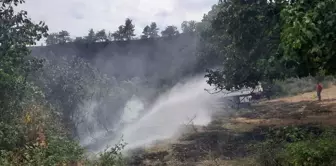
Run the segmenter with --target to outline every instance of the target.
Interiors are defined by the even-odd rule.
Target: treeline
[[[96,31],[90,29],[87,35],[83,37],[79,37],[71,38],[69,32],[65,30],[58,32],[51,33],[47,36],[46,41],[47,45],[59,44],[63,44],[69,42],[82,42],[91,43],[96,42],[119,41],[125,41],[130,40],[139,39],[136,35],[134,31],[135,31],[135,26],[130,18],[126,18],[124,25],[120,25],[115,32],[109,32],[104,29]],[[160,32],[160,30],[155,22],[153,22],[149,25],[145,26],[141,35],[140,39],[144,39],[163,37],[170,37],[179,35],[180,33],[177,26],[172,25],[168,26]],[[193,21],[184,21],[181,26],[182,33],[195,33],[197,26],[197,22],[192,20]]]

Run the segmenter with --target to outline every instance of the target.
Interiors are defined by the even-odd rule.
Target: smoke
[[[181,127],[185,125],[194,117],[193,122],[194,125],[207,125],[211,120],[212,115],[214,111],[218,111],[216,107],[215,107],[220,98],[220,95],[214,95],[210,94],[203,89],[207,88],[211,88],[205,81],[205,79],[201,77],[196,77],[191,79],[190,79],[184,83],[179,83],[167,92],[159,96],[157,99],[141,118],[135,120],[119,129],[118,134],[105,135],[104,138],[92,144],[90,150],[94,152],[101,152],[108,146],[112,146],[118,143],[121,137],[127,144],[126,149],[130,149],[150,145],[156,141],[160,140],[171,139],[180,132]],[[128,115],[129,118],[133,118],[135,114],[137,114],[140,103],[136,104],[128,108],[133,114]]]
[[[59,105],[60,114],[68,114],[73,117],[69,118],[76,124],[76,131],[75,135],[79,137],[80,143],[88,149],[94,151],[100,151],[108,145],[113,146],[122,136],[130,148],[147,145],[158,139],[164,139],[172,137],[178,130],[180,126],[186,123],[195,116],[194,122],[201,125],[206,124],[210,121],[211,113],[211,104],[216,98],[203,90],[208,86],[203,78],[199,77],[190,79],[182,82],[188,75],[196,75],[195,68],[199,58],[195,55],[197,42],[197,36],[182,35],[175,39],[158,39],[154,41],[145,41],[117,42],[108,44],[100,43],[95,43],[87,45],[82,45],[74,43],[44,47],[35,47],[32,51],[32,55],[48,59],[48,63],[45,67],[41,79],[37,77],[39,82],[45,86],[46,95],[51,102]]]

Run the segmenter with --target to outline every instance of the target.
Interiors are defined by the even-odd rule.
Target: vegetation
[[[182,21],[181,28],[183,33],[194,33],[196,32],[197,22],[195,21],[184,21],[183,23]]]
[[[282,29],[281,33],[281,41],[284,51],[284,56],[290,60],[297,63],[297,72],[299,76],[305,76],[309,74],[314,75],[318,74],[318,72],[323,72],[323,74],[333,75],[336,71],[332,64],[335,62],[335,55],[333,38],[335,34],[335,19],[334,15],[336,2],[332,0],[321,1],[315,0],[312,1],[304,0],[302,1],[297,1],[294,3],[288,4],[281,12]]]
[[[113,126],[113,120],[119,118],[128,99],[150,89],[143,86],[147,80],[141,80],[134,78],[130,81],[121,81],[113,77],[108,77],[80,57],[71,56],[42,58],[30,56],[29,46],[45,37],[47,45],[64,44],[71,42],[91,44],[96,42],[127,41],[136,39],[135,26],[129,18],[112,33],[105,30],[89,30],[87,36],[72,39],[66,30],[48,34],[48,27],[44,22],[34,23],[28,16],[26,11],[14,12],[25,0],[7,0],[1,2],[0,11],[0,92],[0,164],[5,165],[68,165],[76,163],[99,166],[114,165],[127,165],[127,162],[120,152],[126,144],[118,144],[102,153],[97,158],[89,159],[84,148],[79,145],[77,138],[81,136],[89,136],[93,130],[110,130],[105,126]],[[277,96],[289,96],[312,91],[317,80],[322,81],[325,87],[335,83],[335,73],[336,53],[335,48],[336,0],[296,0],[292,1],[278,0],[258,0],[252,1],[230,0],[221,0],[206,14],[201,22],[185,21],[181,24],[182,33],[190,35],[199,35],[199,44],[197,54],[200,58],[198,70],[207,70],[208,83],[218,89],[231,91],[249,87],[254,88],[257,84],[272,85]],[[315,128],[311,125],[307,128],[299,126],[272,127],[265,133],[259,133],[260,140],[244,140],[248,143],[258,144],[251,149],[258,153],[253,154],[254,164],[261,165],[334,165],[336,156],[334,137],[335,133],[334,128]],[[202,150],[207,148],[208,160],[219,159],[220,155],[226,155],[223,147],[235,152],[244,149],[246,153],[234,156],[251,157],[248,148],[240,146],[237,140],[246,139],[226,133],[226,141],[219,154],[214,152],[214,140],[199,140]],[[154,21],[143,28],[141,39],[148,40],[155,40],[160,37],[158,25]],[[170,25],[161,31],[161,37],[170,39],[181,34],[176,26]],[[85,120],[86,116],[82,109],[91,110],[92,118],[104,119],[98,126]],[[191,148],[181,144],[172,151],[179,152],[173,156],[179,160],[184,160],[178,157],[181,147]],[[210,130],[206,133],[219,139],[220,135]],[[201,134],[197,133],[184,139],[199,138]],[[157,153],[163,161],[166,153]],[[232,150],[231,143],[239,148]],[[203,150],[198,157],[205,157]],[[329,110],[319,107],[318,111]],[[305,108],[312,103],[301,106]],[[247,136],[252,133],[243,133]],[[89,129],[88,133],[82,132]]]
[[[335,161],[335,153],[334,146],[335,124],[333,111],[336,105],[335,101],[332,101],[336,95],[335,91],[336,87],[333,87],[327,92],[332,99],[327,99],[323,104],[316,102],[311,97],[314,92],[306,93],[295,96],[277,99],[269,102],[263,102],[253,105],[253,107],[241,110],[230,109],[216,114],[213,121],[205,127],[194,126],[189,126],[191,131],[182,135],[179,140],[170,145],[165,144],[146,149],[145,153],[139,154],[134,159],[139,159],[143,163],[157,163],[157,165],[198,165],[196,164],[214,166],[227,165],[238,166],[242,165],[251,166],[271,166],[334,165]]]
[[[47,36],[46,41],[46,45],[64,44],[69,42],[86,43],[104,42],[113,41],[126,41],[133,40],[137,39],[135,33],[134,35],[135,27],[133,24],[131,19],[127,18],[124,25],[120,25],[116,31],[112,33],[108,32],[104,29],[100,30],[96,32],[92,29],[90,29],[87,36],[81,37],[76,37],[73,40],[70,36],[70,33],[65,30],[57,33],[51,33]],[[140,39],[155,39],[160,37],[159,33],[159,29],[156,24],[157,23],[153,22],[149,25],[145,26],[143,30],[142,35],[140,35]],[[182,33],[194,34],[195,36],[196,32],[197,22],[192,20],[193,21],[184,21],[181,25]],[[177,27],[173,25],[169,25],[165,29],[161,31],[161,36],[164,37],[170,37],[179,35],[180,33]]]
[[[316,80],[317,79],[311,76],[307,76],[309,77],[297,78],[291,78],[283,80],[275,80],[272,89],[273,93],[273,97],[278,97],[293,96],[308,92],[315,91]],[[321,82],[324,88],[327,88],[331,86],[335,85],[336,81],[335,77],[328,76],[330,77],[325,77],[322,82]]]
[[[48,27],[42,22],[38,24],[33,23],[28,16],[26,11],[21,11],[15,14],[16,7],[25,2],[22,0],[9,0],[1,2],[0,13],[1,22],[0,29],[0,52],[1,56],[0,75],[0,89],[1,93],[0,108],[1,115],[0,122],[0,161],[1,165],[9,166],[20,165],[68,165],[85,160],[84,150],[69,134],[69,127],[67,124],[72,116],[73,105],[65,105],[73,102],[77,102],[83,98],[82,96],[70,96],[74,94],[82,94],[76,89],[80,86],[57,89],[68,92],[68,96],[58,96],[52,91],[48,91],[47,87],[54,85],[56,80],[61,81],[73,81],[78,78],[75,73],[66,73],[69,75],[64,75],[64,73],[57,73],[65,70],[57,71],[55,67],[51,73],[45,70],[43,65],[52,66],[52,64],[47,64],[42,60],[29,56],[30,52],[28,46],[34,44],[43,37],[47,36]],[[62,43],[69,41],[69,34],[65,31],[49,36],[48,41],[50,44],[56,41]],[[119,153],[112,149],[106,152],[101,156],[110,156],[108,159],[110,163],[119,161],[111,156],[117,156]],[[41,72],[45,75],[50,75],[39,82],[33,81],[31,80]],[[62,102],[63,98],[68,100],[62,103],[62,107],[58,107],[57,101]],[[79,79],[77,83],[87,83],[83,80]],[[50,78],[54,76],[55,72],[60,75],[58,77]],[[100,162],[95,165],[106,165]],[[74,68],[81,67],[75,65]]]
[[[240,89],[246,87],[254,87],[260,82],[272,82],[275,80],[293,77],[298,77],[328,75],[335,75],[332,63],[334,62],[333,48],[330,41],[335,31],[332,29],[334,20],[330,13],[334,13],[332,7],[336,3],[333,1],[287,1],[278,0],[272,1],[263,0],[253,1],[244,1],[234,0],[232,1],[220,1],[214,10],[218,12],[211,21],[210,28],[205,29],[202,36],[204,41],[211,43],[211,48],[203,48],[203,54],[207,54],[221,59],[218,64],[218,68],[209,70],[207,76],[209,84],[213,84],[219,89],[231,90]],[[208,23],[208,18],[203,21]]]
[[[47,35],[48,27],[42,22],[35,24],[27,17],[27,12],[23,11],[14,14],[13,9],[17,6],[25,1],[14,0],[16,1],[7,1],[1,2],[0,10],[2,23],[0,27],[1,37],[0,41],[1,59],[0,73],[1,77],[0,88],[1,86],[1,100],[0,109],[1,113],[0,126],[0,143],[1,147],[0,160],[2,165],[54,165],[82,159],[83,153],[83,149],[74,141],[67,139],[63,132],[62,127],[58,122],[50,107],[43,101],[43,96],[39,88],[27,80],[29,76],[40,69],[42,61],[28,56],[30,52],[26,45],[32,45],[38,40]]]
[[[336,152],[333,147],[336,142],[332,139],[335,133],[334,129],[330,129],[311,127],[310,128],[302,126],[297,127],[291,126],[287,127],[279,128],[272,129],[269,133],[267,141],[263,142],[259,148],[257,148],[261,150],[257,158],[256,162],[262,165],[277,165],[281,166],[290,165],[297,166],[308,165],[312,166],[323,165],[332,165],[336,162],[335,160]]]

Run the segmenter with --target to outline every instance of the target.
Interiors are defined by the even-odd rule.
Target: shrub
[[[284,155],[287,161],[290,165],[297,166],[327,166],[336,164],[336,142],[334,138],[330,137],[323,137],[325,138],[321,138],[314,140],[310,140],[297,142],[286,145]]]
[[[88,162],[88,165],[97,166],[127,166],[126,161],[123,157],[122,153],[121,152],[124,148],[127,145],[123,142],[119,142],[121,143],[115,145],[115,146],[110,148],[106,148],[104,152],[100,153],[97,158],[92,160]]]
[[[265,166],[286,166],[290,165],[297,166],[319,166],[336,165],[336,149],[334,148],[336,145],[336,141],[334,140],[335,130],[333,129],[325,129],[321,128],[315,127],[310,126],[292,126],[272,129],[267,133],[268,137],[267,141],[257,145],[258,150],[256,158],[258,165]]]
[[[68,164],[72,162],[81,161],[84,157],[84,149],[75,141],[68,138],[64,129],[58,122],[57,117],[52,114],[52,109],[36,102],[28,102],[24,107],[23,114],[19,117],[17,117],[15,125],[7,125],[0,123],[1,128],[0,137],[0,141],[1,145],[6,145],[6,148],[2,148],[0,155],[0,163],[5,166],[20,165],[25,165],[29,166],[38,165],[51,165]]]

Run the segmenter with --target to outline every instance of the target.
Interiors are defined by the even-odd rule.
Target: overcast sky
[[[61,30],[66,30],[70,32],[71,36],[83,36],[87,34],[89,29],[92,28],[95,30],[105,29],[108,31],[115,31],[119,25],[123,24],[125,19],[128,17],[132,19],[136,27],[136,34],[140,35],[144,27],[153,21],[162,29],[168,25],[175,25],[179,27],[182,21],[187,20],[192,20],[201,21],[203,14],[208,12],[213,4],[217,3],[218,0],[26,0],[26,3],[20,8],[27,10],[30,17],[35,21],[45,21],[49,28],[50,32],[57,32]]]

